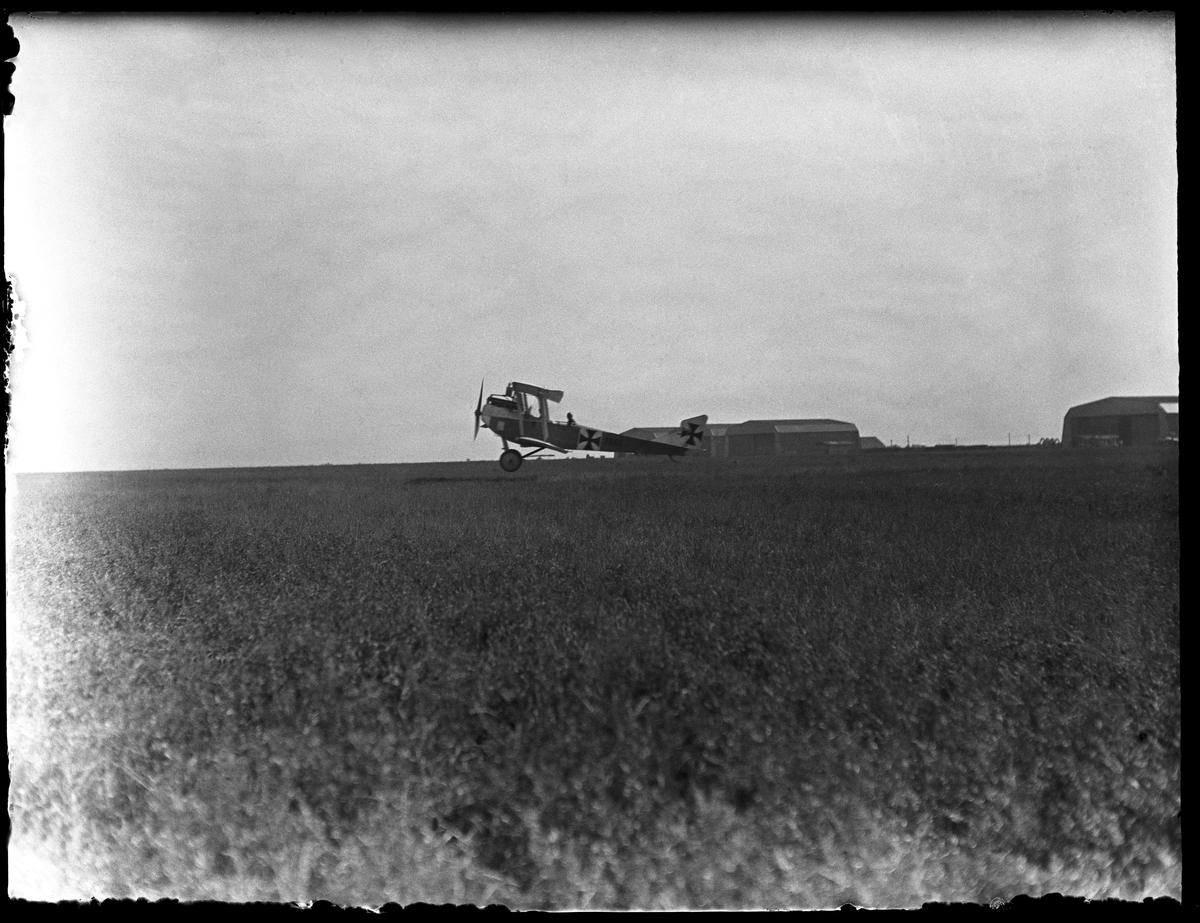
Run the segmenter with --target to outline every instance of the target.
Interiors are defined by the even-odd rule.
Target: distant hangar
[[[861,447],[859,433],[855,424],[827,419],[780,419],[776,420],[752,420],[737,424],[711,424],[707,427],[701,453],[716,458],[793,455],[841,455],[859,451]],[[665,440],[677,427],[633,428],[622,434],[652,440]]]
[[[1095,446],[1135,446],[1178,440],[1178,395],[1162,397],[1110,397],[1069,408],[1064,420],[1062,444],[1068,447]]]

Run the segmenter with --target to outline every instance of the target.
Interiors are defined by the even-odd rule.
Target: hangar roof
[[[778,433],[857,432],[857,427],[850,423],[827,419],[775,419],[773,420],[750,420],[743,423],[729,425],[729,435]]]
[[[782,423],[774,425],[774,431],[781,433],[835,432],[856,432],[857,428],[853,424],[831,421],[827,422],[797,423]]]
[[[1067,416],[1075,417],[1114,416],[1156,414],[1160,412],[1178,413],[1178,396],[1158,397],[1110,397],[1073,407],[1068,410]],[[1167,409],[1166,405],[1173,405],[1174,409]]]

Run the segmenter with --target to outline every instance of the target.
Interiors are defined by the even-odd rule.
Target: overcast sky
[[[993,443],[1059,435],[1067,407],[1113,394],[1178,393],[1174,20],[1094,15],[1060,18],[494,20],[12,17],[21,46],[5,133],[6,268],[23,303],[26,346],[15,366],[10,461],[16,470],[77,470],[450,460],[499,456],[494,436],[471,437],[480,378],[492,392],[514,379],[565,391],[560,413],[608,430],[667,424],[703,412],[715,423],[767,417],[833,417],[887,441]]]

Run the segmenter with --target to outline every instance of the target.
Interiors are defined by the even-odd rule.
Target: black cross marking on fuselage
[[[598,450],[601,441],[601,437],[598,431],[580,428],[578,447],[585,450]]]
[[[681,428],[680,435],[687,446],[691,447],[702,441],[703,433],[698,425],[694,423],[687,423]]]

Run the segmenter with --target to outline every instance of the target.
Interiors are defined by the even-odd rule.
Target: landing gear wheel
[[[504,471],[511,473],[517,471],[523,462],[523,457],[520,452],[510,449],[502,453],[499,460],[501,466]]]

